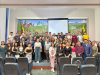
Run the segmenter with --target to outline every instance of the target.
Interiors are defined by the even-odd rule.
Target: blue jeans
[[[41,56],[40,47],[36,47],[35,50],[35,61],[41,61]]]
[[[76,57],[82,57],[82,55],[78,56],[78,54],[76,54]]]

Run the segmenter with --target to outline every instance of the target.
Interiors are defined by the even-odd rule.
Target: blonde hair
[[[70,46],[69,42],[65,43],[68,44],[69,48]]]

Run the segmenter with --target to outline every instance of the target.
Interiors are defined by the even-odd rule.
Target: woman
[[[13,46],[12,49],[12,53],[13,57],[17,57],[15,56],[19,54],[17,54],[18,52],[18,46],[16,41],[14,48]]]
[[[97,56],[98,52],[98,48],[99,47],[95,46],[95,42],[92,42],[92,51],[93,49],[92,54],[93,57]]]
[[[92,44],[92,43],[90,39],[88,42],[91,46]]]
[[[34,46],[35,58],[36,63],[40,63],[38,62],[41,61],[41,54],[42,50],[41,43],[40,44],[39,39],[37,39],[37,42],[35,42]]]
[[[64,46],[64,53],[65,57],[67,57],[71,58],[71,54],[72,50],[69,43],[67,41],[66,46],[65,48]]]
[[[20,57],[24,57],[24,50],[23,43],[21,41],[19,48],[18,46],[18,50]]]
[[[75,43],[73,42],[71,47],[72,49],[72,58],[75,57],[76,57],[75,48]]]
[[[63,39],[61,37],[60,39],[60,43],[62,44],[63,43]]]
[[[36,42],[36,38],[37,39],[35,35],[33,41]]]
[[[5,57],[5,53],[6,47],[4,43],[4,41],[1,42],[0,51],[0,57],[6,58]]]
[[[64,57],[64,51],[61,43],[60,43],[58,48],[57,46],[57,60],[59,63],[59,58],[62,57]]]
[[[55,44],[56,43],[54,38],[53,38],[50,40],[52,41],[50,42]]]
[[[79,41],[78,41],[76,46],[75,47],[76,57],[82,57],[84,50],[83,46],[81,46],[81,42]]]
[[[63,49],[66,45],[65,44],[65,40],[63,40],[62,48],[63,46]]]
[[[57,39],[55,45],[56,49],[59,45],[59,39]]]
[[[56,50],[54,44],[55,43],[52,43],[52,47],[49,48],[49,54],[51,65],[51,71],[53,71],[54,73],[54,69],[55,63],[54,65],[55,60]]]
[[[100,57],[100,43],[99,41],[97,48],[98,46],[98,50],[97,59],[99,59]]]
[[[8,43],[6,49],[6,57],[11,57],[12,47],[10,43]]]
[[[72,45],[71,39],[68,39],[68,43],[69,43],[71,47]]]
[[[76,37],[75,33],[73,33],[72,38],[72,42],[74,42],[76,44],[78,40],[77,35]]]
[[[28,57],[28,62],[31,63],[32,61],[32,50],[33,52],[31,45],[31,43],[28,43],[28,47],[26,47],[24,52],[25,52],[27,59]]]

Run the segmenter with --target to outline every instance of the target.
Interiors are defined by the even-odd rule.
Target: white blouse
[[[53,48],[54,52],[54,54],[53,55],[51,54],[52,50],[52,47],[50,47],[49,50],[50,57],[51,56],[55,56],[56,52],[56,48]]]
[[[39,43],[35,42],[34,46],[34,50],[37,46],[38,47],[42,48],[40,41]]]

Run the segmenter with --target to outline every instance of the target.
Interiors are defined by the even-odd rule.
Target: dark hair
[[[88,41],[87,39],[83,39]],[[90,41],[90,40],[89,41]]]
[[[75,45],[74,46],[74,48],[76,44],[74,42],[73,41],[72,44],[74,43]]]
[[[4,42],[4,45],[5,45],[5,42],[1,40],[1,44],[2,46],[2,42],[3,42]]]
[[[18,48],[18,43],[17,46]],[[14,47],[15,49],[15,44]],[[15,43],[17,43],[16,41]]]
[[[28,45],[30,44],[32,43],[28,43]]]
[[[68,33],[70,33],[69,31]]]
[[[22,47],[23,45],[23,43],[21,42],[19,43],[22,43]]]
[[[14,32],[9,32],[12,33]]]
[[[51,47],[52,45],[53,44],[54,44],[54,48],[55,46],[55,44],[53,42],[52,44],[51,42]]]
[[[7,45],[6,49],[10,48],[8,46],[8,44],[10,44],[10,47],[12,47],[11,43],[8,43],[7,44]]]
[[[68,34],[67,32],[66,34]]]
[[[30,30],[29,32],[31,32]]]
[[[99,41],[97,45],[99,48],[99,43],[100,43]]]
[[[50,31],[49,33],[51,33]]]

